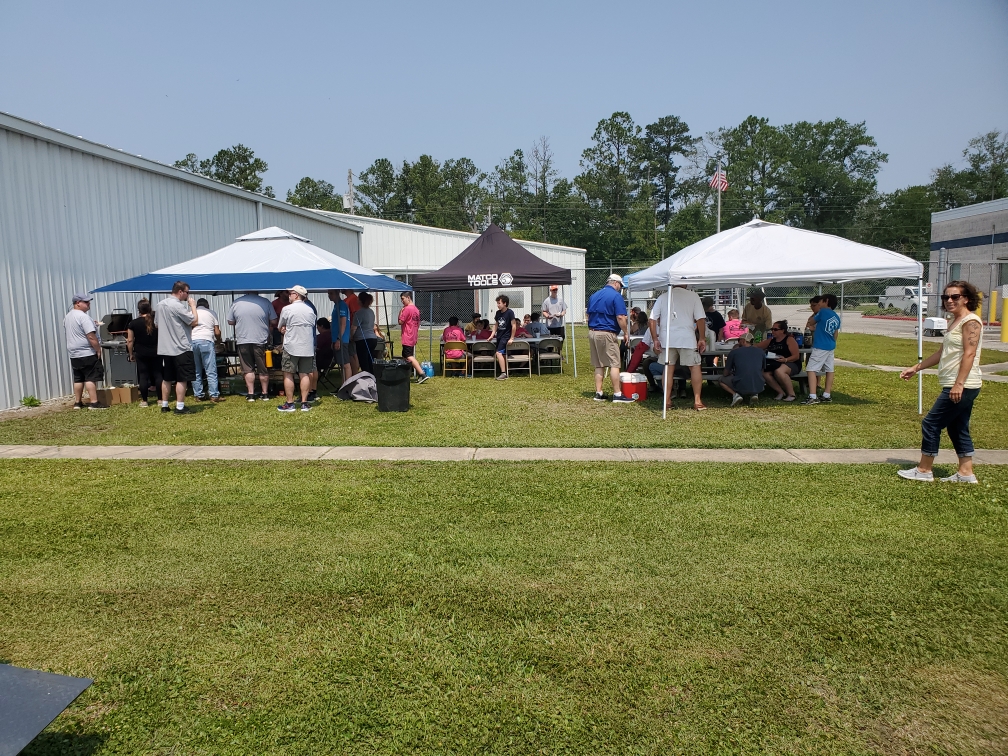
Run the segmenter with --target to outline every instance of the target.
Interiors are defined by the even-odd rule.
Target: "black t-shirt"
[[[139,317],[128,323],[128,330],[132,331],[134,340],[133,350],[135,356],[146,357],[152,357],[157,355],[158,337],[158,330],[156,326],[153,328],[152,333],[148,334],[146,321],[143,317]]]
[[[511,338],[511,334],[513,321],[516,317],[514,311],[509,308],[502,312],[498,310],[495,315],[496,329],[496,337],[498,341]]]
[[[707,338],[708,344],[717,339],[720,332],[725,325],[725,321],[722,315],[714,309],[714,311],[705,312],[707,327],[713,334]]]

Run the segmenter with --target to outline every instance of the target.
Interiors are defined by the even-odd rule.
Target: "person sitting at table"
[[[754,403],[765,386],[763,368],[765,356],[763,350],[754,346],[752,334],[748,332],[739,337],[738,345],[730,351],[726,359],[724,374],[720,380],[719,385],[732,396],[731,406],[733,407],[742,402],[745,396],[750,396],[750,403]]]
[[[518,325],[513,337],[517,338],[529,338],[531,335],[524,325]]]
[[[488,319],[482,319],[480,325],[480,329],[474,336],[476,340],[488,340],[491,335],[490,323]]]
[[[316,321],[317,334],[316,337],[316,348],[315,352],[316,364],[320,370],[330,367],[334,354],[332,340],[331,323],[327,318],[323,317]]]
[[[647,333],[649,333],[647,313],[642,312],[639,308],[634,308],[630,315],[629,332],[631,336],[643,336]]]
[[[527,328],[531,322],[531,315],[528,313],[526,313],[523,318],[522,326],[527,330]]]
[[[728,312],[728,318],[720,334],[720,340],[727,341],[737,339],[749,331],[748,327],[744,326],[739,317],[739,311],[731,308]]]
[[[714,308],[714,298],[709,296],[701,298],[701,302],[705,310],[708,330],[718,338],[721,332],[724,327],[726,322],[723,316]]]
[[[483,329],[482,321],[480,313],[473,313],[471,321],[465,325],[464,332],[466,337],[473,336]]]
[[[533,312],[530,316],[531,320],[526,329],[529,333],[531,337],[538,338],[547,337],[551,335],[550,330],[546,324],[541,321],[541,314],[538,312]]]
[[[772,315],[770,310],[765,304],[765,297],[763,291],[756,289],[750,293],[749,303],[745,305],[742,314],[741,319],[743,323],[752,327],[756,330],[763,332],[769,330],[772,324]]]
[[[775,399],[781,401],[792,402],[796,399],[791,377],[798,375],[802,368],[801,356],[796,340],[788,331],[788,325],[786,320],[774,322],[771,327],[771,336],[761,342],[756,346],[767,351],[767,368],[763,374],[766,383],[777,392]]]
[[[444,330],[442,336],[442,343],[446,343],[449,341],[455,341],[466,342],[466,335],[463,329],[459,325],[459,319],[453,316],[448,319],[448,325]],[[452,359],[462,359],[466,354],[465,350],[461,349],[445,349],[445,357]]]

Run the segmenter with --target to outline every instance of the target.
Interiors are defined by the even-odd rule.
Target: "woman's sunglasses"
[[[964,295],[958,294],[954,294],[948,295],[943,293],[940,297],[942,302],[945,302],[950,300],[954,301],[958,301]]]

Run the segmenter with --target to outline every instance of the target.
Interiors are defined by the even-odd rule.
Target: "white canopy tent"
[[[837,236],[794,228],[754,218],[750,223],[718,233],[691,245],[647,269],[628,275],[624,282],[629,291],[668,287],[671,305],[671,288],[676,285],[699,287],[734,286],[757,286],[786,283],[842,283],[855,280],[889,278],[917,278],[919,297],[923,289],[923,264],[902,254],[854,242]],[[922,360],[922,308],[918,307],[918,354]],[[922,379],[919,375],[918,390],[919,413],[923,410]],[[663,404],[663,419],[667,409]]]

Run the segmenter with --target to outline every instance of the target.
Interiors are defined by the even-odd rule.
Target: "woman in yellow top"
[[[974,313],[979,301],[978,290],[966,281],[954,281],[946,286],[941,298],[942,307],[954,317],[946,330],[942,348],[915,366],[901,372],[901,378],[908,380],[923,369],[938,365],[938,377],[942,391],[922,423],[922,456],[917,468],[897,471],[901,477],[912,480],[933,481],[932,465],[938,453],[941,431],[946,428],[959,459],[958,471],[950,477],[942,478],[943,482],[977,483],[972,464],[974,449],[969,430],[971,411],[982,384],[981,374],[979,369],[982,337],[982,320]]]

